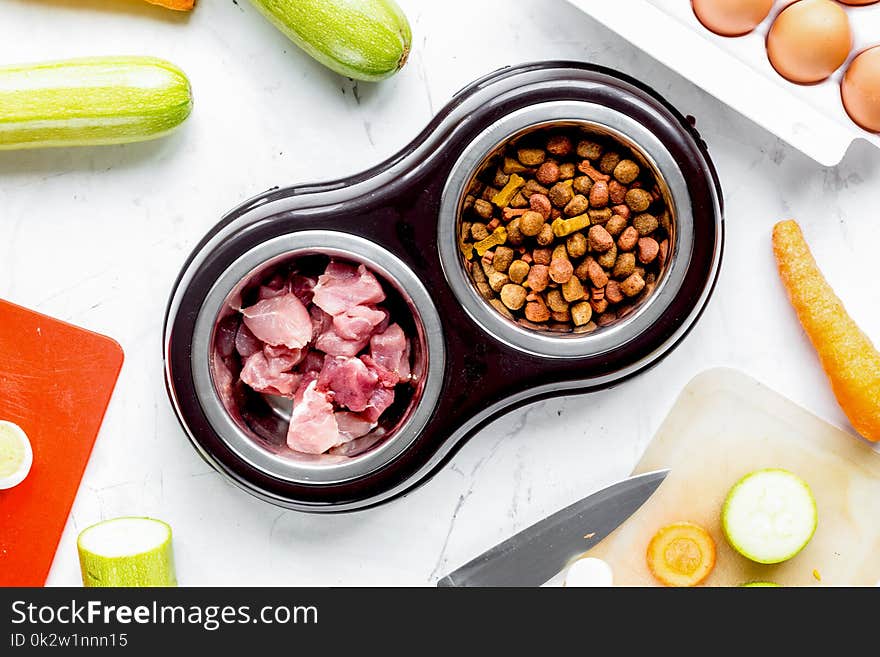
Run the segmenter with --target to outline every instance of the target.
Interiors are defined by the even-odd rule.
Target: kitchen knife
[[[668,469],[635,476],[607,487],[563,509],[506,540],[438,581],[437,587],[476,587],[483,586],[514,587],[540,586],[557,574],[572,560],[595,546],[627,519],[647,501],[668,475]]]

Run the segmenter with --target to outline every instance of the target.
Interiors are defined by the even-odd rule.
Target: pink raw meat
[[[315,379],[322,369],[326,357],[325,354],[319,351],[309,351],[304,358],[299,368],[298,368],[305,376],[313,372]]]
[[[290,288],[288,283],[281,274],[275,274],[271,279],[260,286],[258,293],[258,300],[270,299],[279,296],[288,292]]]
[[[235,340],[240,321],[237,315],[229,315],[221,320],[217,325],[214,341],[216,353],[223,359],[227,359],[235,352]]]
[[[263,347],[263,351],[269,363],[270,367],[273,371],[282,372],[291,370],[296,365],[303,360],[306,351],[302,349],[293,349],[283,346],[273,346],[268,344]]]
[[[372,422],[377,422],[386,409],[392,405],[395,397],[394,389],[380,386],[373,391],[366,409],[362,412],[362,416],[366,419]]]
[[[400,381],[410,378],[410,347],[409,342],[401,327],[396,323],[390,325],[383,333],[374,335],[370,341],[370,356],[377,365],[395,373]]]
[[[277,369],[290,361],[282,358],[269,359],[264,352],[260,351],[247,358],[240,374],[241,381],[257,392],[288,397],[292,397],[299,385],[302,378],[301,374],[282,371]],[[287,369],[294,366],[291,364]]]
[[[343,411],[336,413],[336,419],[341,440],[347,442],[359,438],[366,435],[376,427],[376,423],[372,422],[361,415],[356,413]]]
[[[344,312],[333,317],[333,324],[334,332],[342,338],[348,340],[361,341],[369,339],[376,329],[389,316],[386,311],[367,306],[356,306]]]
[[[317,284],[317,278],[304,276],[300,274],[294,274],[290,280],[290,289],[300,300],[303,304],[307,306],[312,303],[314,286]]]
[[[348,340],[342,337],[336,332],[335,328],[331,326],[318,336],[315,341],[315,347],[319,350],[331,356],[351,357],[355,356],[367,346],[369,337],[362,340]]]
[[[244,322],[254,335],[263,342],[275,346],[285,346],[295,350],[304,347],[310,342],[312,335],[312,323],[308,311],[301,301],[292,293],[288,292],[280,296],[262,300],[253,306],[242,310]]]
[[[244,323],[241,323],[236,334],[235,341],[235,347],[240,356],[247,358],[257,352],[262,350],[263,343],[257,339]]]
[[[322,454],[341,442],[333,406],[326,393],[317,391],[317,381],[312,380],[296,392],[287,439],[288,446],[295,451],[310,454]]]
[[[335,403],[356,412],[366,411],[376,388],[380,387],[378,376],[372,371],[358,358],[326,358],[318,380],[318,389],[330,393]]]
[[[336,262],[330,262],[325,271],[318,279],[313,298],[314,303],[326,312],[332,315],[338,315],[358,305],[377,304],[385,299],[385,294],[379,282],[373,274],[363,265],[357,267]]]

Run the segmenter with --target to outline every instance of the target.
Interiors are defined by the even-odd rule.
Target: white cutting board
[[[716,369],[700,374],[686,387],[638,465],[635,474],[670,467],[671,473],[650,500],[632,517],[588,554],[605,559],[613,568],[615,585],[657,585],[646,565],[645,550],[653,534],[664,525],[679,521],[697,522],[708,530],[716,542],[717,565],[705,584],[732,587],[748,581],[767,580],[786,586],[874,585],[880,582],[880,457],[868,443],[830,425],[746,375],[731,369]],[[771,467],[788,469],[807,481],[817,499],[819,526],[810,544],[792,560],[778,565],[756,565],[731,550],[720,528],[720,508],[729,489],[739,478],[753,470]]]

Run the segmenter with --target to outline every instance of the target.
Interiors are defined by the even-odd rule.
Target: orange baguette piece
[[[816,350],[840,406],[857,432],[870,441],[880,441],[880,354],[869,339],[848,314],[819,269],[799,226],[794,220],[777,223],[773,231],[773,246],[780,276],[801,323]]]
[[[178,11],[190,11],[194,8],[195,0],[145,0],[149,3]]]

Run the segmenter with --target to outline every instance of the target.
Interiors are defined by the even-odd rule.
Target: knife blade
[[[653,494],[668,475],[669,470],[661,470],[631,477],[599,491],[565,508],[533,525],[484,553],[438,581],[437,587],[494,586],[498,587],[529,586],[540,586],[557,574],[573,559],[595,546],[640,508]]]

